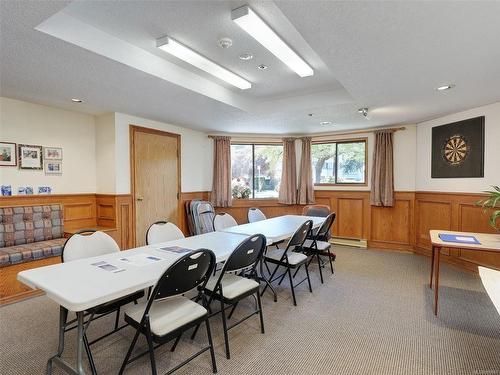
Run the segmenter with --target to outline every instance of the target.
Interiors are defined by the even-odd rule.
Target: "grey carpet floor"
[[[257,316],[230,330],[231,360],[225,360],[220,317],[211,318],[218,368],[220,374],[430,374],[500,374],[500,318],[484,290],[478,276],[445,265],[441,267],[440,311],[437,319],[432,312],[433,293],[428,287],[429,258],[411,254],[341,248],[335,248],[338,255],[335,275],[328,274],[324,285],[320,284],[316,264],[312,265],[313,294],[308,293],[306,282],[298,288],[298,307],[292,306],[289,288],[285,284],[279,288],[279,300],[275,304],[269,294],[263,297],[266,331],[264,335],[260,333]],[[46,359],[55,352],[57,345],[58,306],[43,296],[0,308],[0,374],[44,374]],[[134,332],[128,327],[93,346],[93,352],[99,373],[116,375]],[[170,353],[168,345],[159,348],[156,353],[159,374],[164,372],[206,343],[205,331],[201,329],[195,341],[183,338],[174,354]],[[205,353],[180,370],[176,374],[211,374],[209,355]],[[145,356],[127,368],[126,374],[150,374],[149,359]],[[112,319],[105,318],[92,324],[89,330],[90,337],[106,330],[112,323]],[[75,331],[69,333],[64,358],[73,361]],[[237,308],[234,319],[248,311],[254,303],[251,299]],[[145,349],[145,341],[141,339],[138,348]]]

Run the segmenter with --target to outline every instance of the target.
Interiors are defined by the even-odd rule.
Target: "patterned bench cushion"
[[[0,267],[8,265],[60,255],[65,239],[62,238],[64,233],[63,226],[63,210],[61,204],[54,204],[50,205],[6,207],[0,208]]]
[[[60,204],[51,205],[8,207],[0,208],[0,248],[26,244],[42,241],[55,239],[63,237],[63,212]]]
[[[0,248],[0,267],[18,263],[26,262],[54,256],[58,256],[61,254],[63,245],[66,240],[65,238],[59,238],[57,239],[30,243],[22,245]]]

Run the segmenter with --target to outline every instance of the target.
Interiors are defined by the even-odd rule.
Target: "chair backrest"
[[[174,224],[169,222],[163,221],[157,221],[150,226],[147,231],[146,236],[146,244],[156,244],[173,240],[181,239],[185,237],[182,231]]]
[[[252,267],[254,269],[261,258],[266,247],[266,237],[260,233],[249,237],[242,241],[231,254],[224,265],[222,273],[227,272],[232,272]]]
[[[102,255],[103,255],[120,251],[119,246],[111,236],[103,232],[92,229],[84,229],[74,234],[66,240],[61,253],[61,261],[65,262]]]
[[[333,223],[336,217],[336,213],[332,213],[327,216],[325,220],[318,230],[315,235],[315,240],[328,240],[330,237],[330,230]]]
[[[296,247],[301,247],[306,239],[307,235],[308,235],[312,228],[313,224],[312,220],[308,220],[302,224],[295,232],[288,242],[287,245],[287,250],[292,248],[292,250]]]
[[[303,215],[308,216],[323,217],[327,217],[330,213],[330,207],[327,205],[308,205],[310,206],[305,206],[303,209]]]
[[[238,224],[236,221],[230,214],[226,213],[220,213],[214,216],[213,225],[215,231],[217,231],[230,227],[237,226]]]
[[[152,300],[161,299],[178,295],[185,293],[201,285],[204,287],[212,273],[216,263],[216,259],[215,255],[211,250],[205,249],[198,249],[183,256],[179,259],[166,270],[160,278],[153,290],[148,307]]]
[[[260,209],[256,208],[250,208],[248,211],[248,222],[251,223],[261,221],[267,219],[265,215]]]

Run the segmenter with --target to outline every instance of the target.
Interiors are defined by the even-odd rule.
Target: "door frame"
[[[132,226],[133,230],[132,237],[132,242],[135,248],[136,244],[136,209],[135,186],[135,175],[136,177],[135,168],[135,134],[139,132],[153,134],[175,138],[176,138],[177,148],[177,168],[178,178],[177,195],[178,205],[177,210],[179,210],[181,195],[181,135],[156,129],[144,127],[133,124],[129,124],[129,139],[130,161],[130,171],[132,203]],[[180,212],[178,212],[178,220],[180,220]]]

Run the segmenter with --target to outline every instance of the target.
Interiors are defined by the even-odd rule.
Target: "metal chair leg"
[[[331,268],[331,273],[334,274],[334,272],[332,258],[330,250],[330,248],[328,248],[328,251],[327,249],[330,264]]]
[[[181,338],[182,334],[182,333],[178,335],[173,345],[170,350],[172,352],[174,352]]]
[[[239,302],[239,301],[235,303],[232,308],[227,318],[228,320],[231,319],[232,315],[234,312]]]
[[[276,273],[279,267],[279,265],[276,265],[276,267],[272,273],[269,279],[269,280],[268,284],[267,282],[264,288],[261,293],[261,297],[263,295],[268,286],[270,286],[271,281]]]
[[[224,336],[225,344],[226,358],[229,359],[230,359],[230,354],[228,338],[228,332],[227,323],[226,319],[224,301],[223,303],[222,298],[220,302],[221,306],[221,314],[223,326]]]
[[[320,256],[319,253],[316,254],[317,258],[318,264],[320,276],[321,284],[323,284],[324,283],[323,278],[322,272],[322,268],[320,260]],[[306,264],[306,268],[307,270],[307,266]]]
[[[117,330],[119,323],[120,313],[120,309],[122,308],[118,307],[116,315],[115,322],[114,330]]]
[[[290,268],[287,268],[287,272],[289,276],[289,280],[290,282],[294,306],[297,306],[295,294],[293,280]]]
[[[148,327],[146,334],[147,342],[148,343],[149,353],[151,365],[152,375],[157,375],[156,365],[154,353],[154,347],[151,335]]]
[[[212,367],[213,373],[217,373],[217,369],[215,356],[213,344],[210,327],[208,316],[205,322],[207,334],[210,350],[211,359],[212,363]]]
[[[119,375],[122,375],[126,366],[127,365],[138,338],[140,332],[141,331],[137,330],[135,335],[132,341],[128,351],[125,357],[121,367],[119,371]]]
[[[263,314],[261,300],[259,292],[257,290],[256,296],[257,294],[257,299],[259,312],[261,331],[262,335],[263,334],[265,333],[264,324]]]
[[[305,267],[307,278],[308,284],[310,293],[312,293],[312,289],[310,279],[307,263],[306,262]]]

